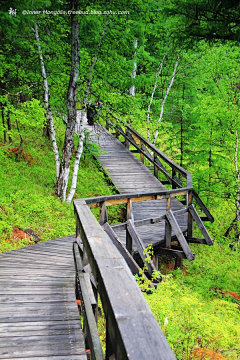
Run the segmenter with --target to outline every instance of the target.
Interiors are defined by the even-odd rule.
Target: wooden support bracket
[[[146,262],[146,258],[150,258],[150,257],[149,254],[148,254],[144,244],[139,235],[134,225],[133,224],[132,220],[128,220],[127,222],[127,226],[129,234],[133,240],[137,248],[139,254],[142,259],[146,264],[148,271],[148,273],[151,277],[153,271],[157,269],[156,268],[152,260],[150,259],[150,260]]]
[[[108,223],[108,219],[107,210],[106,203],[105,201],[101,203],[100,210],[100,219],[99,221],[100,225],[104,225],[107,221]]]
[[[139,272],[140,268],[127,249],[121,242],[120,240],[114,231],[108,223],[105,223],[103,227],[104,230],[108,235],[116,247],[124,258],[133,275],[139,274]]]
[[[195,255],[192,253],[190,248],[178,224],[174,215],[173,214],[172,210],[168,210],[166,213],[166,216],[168,220],[171,225],[174,232],[188,260],[191,261],[194,259]]]
[[[199,228],[205,240],[208,245],[213,245],[213,241],[210,236],[202,221],[197,212],[193,204],[192,203],[189,207],[189,211],[191,215],[195,221]]]

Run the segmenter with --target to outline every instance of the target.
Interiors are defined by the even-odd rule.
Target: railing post
[[[193,219],[191,214],[189,210],[188,211],[188,218],[187,235],[187,239],[192,238],[193,234]],[[187,206],[190,207],[188,206],[192,205],[193,195],[192,196],[192,191],[191,189],[188,193],[187,200]]]
[[[158,255],[156,254],[155,253],[152,257],[152,261],[157,271],[159,268],[158,259]]]
[[[126,129],[125,135],[126,134],[125,140],[125,144],[124,144],[127,149],[129,150],[129,146],[130,144],[128,140],[127,139],[128,134],[129,136],[129,132],[127,128]]]
[[[172,178],[174,181],[174,177],[176,176],[176,173],[175,168],[172,168]],[[176,185],[173,181],[172,184],[172,189],[176,189]]]
[[[141,151],[140,157],[141,155],[141,161],[144,165],[144,155]],[[142,145],[143,145],[142,141],[140,141],[140,146],[142,152]]]
[[[76,238],[80,238],[80,230],[79,221],[76,211],[74,211],[74,214],[76,222]]]
[[[105,359],[108,360],[115,359],[113,348],[111,342],[109,335],[108,326],[108,321],[106,321],[106,348]]]
[[[170,249],[171,247],[171,239],[172,227],[168,219],[166,217],[165,222],[165,247]],[[171,198],[169,198],[171,197],[167,198],[166,210],[169,211],[171,208]]]
[[[159,170],[155,163],[156,163],[157,159],[157,156],[155,152],[154,153],[154,175],[158,180],[158,170]]]
[[[105,201],[101,203],[100,210],[100,217],[99,221],[100,225],[104,225],[107,221],[108,223],[108,217],[107,212],[106,203]]]
[[[126,229],[126,247],[130,254],[132,254],[132,238],[128,230],[128,226]],[[127,220],[132,219],[134,221],[132,209],[132,203],[131,199],[128,199],[127,206],[127,211],[126,218]]]

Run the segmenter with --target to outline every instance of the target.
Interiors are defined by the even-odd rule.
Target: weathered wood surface
[[[106,319],[108,337],[115,355],[117,359],[146,360],[150,359],[155,360],[171,360],[176,359],[146,301],[121,254],[116,248],[107,234],[103,229],[89,209],[84,200],[74,200],[74,205],[78,221],[77,226],[79,230],[83,244],[85,250],[91,266],[94,277],[98,282],[98,291],[100,296]],[[111,353],[107,340],[107,352]]]
[[[75,272],[71,246],[76,236],[69,236],[64,238],[51,240],[21,249],[0,254],[0,359],[30,359],[87,360],[84,343],[75,294]]]
[[[147,167],[130,152],[121,142],[108,132],[103,129],[98,136],[98,142],[103,152],[98,158],[103,168],[107,170],[112,181],[120,193],[124,194],[144,192],[154,192],[161,191],[166,189]],[[132,205],[134,221],[149,218],[153,218],[165,215],[167,206],[166,199],[158,200],[134,203]],[[156,247],[164,242],[165,230],[165,221],[154,224],[145,225],[138,227],[138,233],[145,245],[152,243]],[[187,213],[176,216],[177,221],[183,233],[187,230]],[[171,207],[172,211],[180,210],[185,208],[179,201],[172,197],[171,202]],[[126,230],[120,229],[116,229],[115,232],[124,245],[126,242]],[[173,229],[172,236],[175,234]],[[132,249],[136,250],[135,245]]]

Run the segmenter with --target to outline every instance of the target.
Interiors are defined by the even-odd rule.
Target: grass
[[[27,155],[28,159],[22,157],[8,150],[16,148],[19,143],[7,144],[1,144],[0,149],[0,189],[1,193],[0,216],[0,252],[7,251],[25,246],[31,244],[31,240],[18,238],[14,234],[14,229],[19,228],[23,229],[27,228],[31,228],[43,241],[75,233],[75,223],[73,211],[73,205],[68,205],[55,196],[55,164],[50,142],[41,136],[37,135],[32,128],[32,132],[26,135],[22,147]],[[112,194],[112,189],[105,181],[103,173],[99,171],[87,147],[82,158],[79,173],[77,188],[75,198],[82,198],[108,194]]]
[[[145,296],[157,320],[179,360],[200,359],[239,359],[240,353],[239,339],[240,335],[239,319],[239,286],[240,282],[239,265],[239,248],[232,252],[228,245],[228,239],[221,238],[216,240],[214,246],[210,247],[202,245],[191,245],[191,249],[196,254],[195,261],[189,262],[185,259],[183,269],[172,270],[172,262],[166,263],[166,259],[160,263],[160,270],[164,276],[164,280],[153,294]]]

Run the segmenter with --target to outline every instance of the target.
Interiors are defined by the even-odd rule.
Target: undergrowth
[[[42,241],[65,236],[75,233],[75,224],[73,210],[73,205],[68,205],[55,196],[55,166],[53,153],[51,147],[51,142],[39,134],[34,133],[34,129],[29,129],[29,133],[25,134],[24,141],[22,147],[27,157],[27,159],[11,149],[18,149],[19,144],[16,142],[12,144],[0,144],[0,190],[1,194],[0,213],[0,252],[4,252],[31,244],[32,240],[25,238],[19,238],[15,236],[14,230],[30,228]],[[75,198],[82,198],[110,194],[112,193],[112,189],[106,182],[104,178],[104,174],[99,170],[92,158],[91,152],[87,146],[81,158],[78,181]]]
[[[160,270],[163,275],[163,282],[158,285],[157,290],[150,295],[145,295],[146,299],[150,306],[169,343],[179,360],[202,359],[239,359],[240,353],[239,339],[240,335],[239,318],[239,285],[240,281],[239,268],[239,248],[235,251],[231,251],[225,239],[220,239],[211,247],[200,245],[191,245],[192,250],[196,255],[194,262],[185,261],[182,269],[173,270],[171,261],[167,264],[164,258],[160,264]]]
[[[235,240],[223,237],[223,224],[230,223],[231,219],[223,207],[218,210],[217,222],[209,228],[215,240],[214,246],[191,245],[191,249],[196,254],[194,262],[189,263],[186,259],[182,270],[175,270],[170,266],[160,263],[160,271],[163,276],[163,280],[151,294],[145,296],[168,341],[179,360],[200,359],[227,359],[240,359],[238,340],[240,336],[239,329],[239,247],[236,246],[236,251],[231,251],[228,244]],[[68,205],[55,196],[55,164],[50,142],[42,137],[41,131],[31,128],[24,130],[24,141],[21,146],[25,153],[19,153],[14,150],[20,146],[16,141],[16,135],[12,131],[13,144],[0,144],[0,190],[1,194],[0,213],[0,252],[7,251],[29,245],[33,240],[26,238],[21,239],[14,236],[14,229],[20,229],[31,228],[42,241],[60,237],[75,233],[75,224],[72,205]],[[106,183],[106,178],[92,158],[93,149],[86,147],[80,163],[79,175],[75,198],[81,198],[112,194],[115,190]],[[120,205],[117,210],[109,209],[109,218],[111,223],[115,222],[117,218],[123,217],[124,210]],[[104,339],[104,323],[100,335]],[[98,218],[99,209],[93,213]]]

